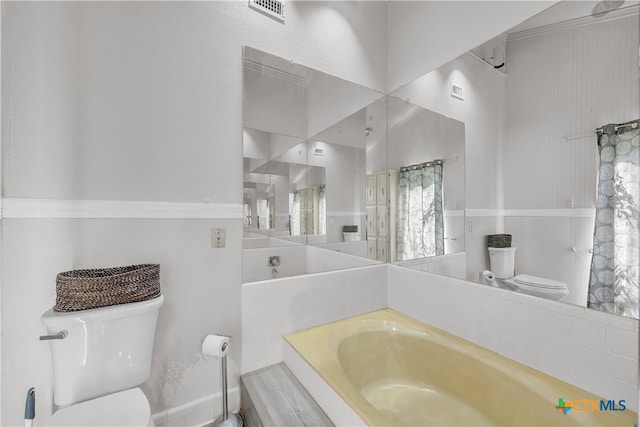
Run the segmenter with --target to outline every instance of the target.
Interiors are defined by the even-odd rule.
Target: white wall
[[[482,43],[496,36],[555,3],[551,1],[428,1],[421,2],[403,1],[390,1],[389,5],[388,70],[388,83],[387,88],[390,92],[437,68]]]
[[[44,331],[38,316],[53,304],[55,273],[73,268],[160,261],[163,291],[167,298],[161,313],[151,377],[144,387],[155,413],[219,392],[218,362],[200,357],[199,342],[206,333],[240,334],[242,147],[242,44],[250,45],[368,87],[384,89],[386,78],[386,4],[373,2],[288,2],[285,26],[249,9],[246,2],[2,3],[2,148],[4,197],[84,200],[98,199],[197,203],[195,210],[214,210],[208,219],[153,219],[149,212],[136,219],[3,219],[2,258],[6,269],[2,269],[3,298],[2,425],[22,423],[25,391],[34,384],[38,390],[36,426],[42,424],[51,412],[51,377],[49,355],[37,338]],[[227,248],[210,249],[211,227],[227,228]],[[241,346],[236,344],[230,354],[230,387],[236,387]],[[49,211],[40,216],[57,216]]]
[[[504,146],[505,172],[505,209],[551,209],[566,208],[565,199],[574,198],[574,208],[595,208],[595,192],[598,159],[595,129],[609,123],[620,123],[640,117],[638,50],[639,31],[638,15],[584,25],[524,38],[508,39],[507,112],[506,142]],[[563,135],[569,138],[566,142]]]
[[[504,151],[504,184],[505,232],[513,234],[513,245],[518,247],[516,254],[516,271],[550,278],[566,282],[571,293],[567,302],[586,305],[594,220],[598,156],[595,129],[609,123],[620,123],[640,117],[638,50],[638,14],[628,17],[576,26],[528,37],[526,32],[509,39],[507,54],[508,58],[506,128]],[[567,203],[571,198],[574,202],[573,209]]]

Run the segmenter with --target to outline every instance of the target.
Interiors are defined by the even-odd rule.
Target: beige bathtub
[[[633,426],[638,414],[631,411],[599,411],[599,403],[601,398],[436,328],[429,326],[389,309],[385,309],[287,335],[286,340],[369,426],[485,426],[489,425],[512,426],[616,425]],[[576,406],[566,414],[555,408],[560,397]]]

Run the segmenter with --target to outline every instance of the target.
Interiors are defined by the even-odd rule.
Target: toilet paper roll
[[[218,357],[222,357],[226,355],[231,341],[231,337],[226,336],[214,335],[208,335],[204,340],[202,344],[202,353],[206,355],[210,355]]]

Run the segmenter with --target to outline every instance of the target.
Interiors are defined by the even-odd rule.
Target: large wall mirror
[[[429,271],[425,266],[453,260],[464,270],[451,275],[483,283],[483,270],[496,270],[490,259],[487,235],[510,234],[514,256],[499,279],[498,287],[630,317],[638,317],[639,255],[637,161],[640,78],[637,41],[640,37],[637,0],[603,13],[593,13],[594,2],[561,2],[387,96],[250,48],[245,48],[245,236],[278,239],[269,245],[296,244],[313,245]],[[632,157],[623,171],[613,171],[609,150],[602,157],[598,143],[622,140],[623,156]],[[633,200],[633,207],[617,214],[609,197],[619,186],[616,179],[624,173],[626,201]],[[519,277],[520,288],[506,281]]]
[[[245,248],[307,244],[368,258],[366,223],[365,177],[374,159],[382,161],[380,171],[386,170],[386,99],[381,93],[245,46],[244,51],[244,109],[243,113],[244,175]]]
[[[464,251],[464,124],[420,107],[251,48],[244,47],[244,210],[245,248],[302,244],[317,246],[383,262],[420,260]]]
[[[390,244],[389,260],[393,262],[400,261],[419,260],[426,258],[464,252],[464,217],[465,195],[464,175],[465,166],[465,127],[463,123],[394,97],[390,96],[388,100],[388,146],[387,165],[389,172],[389,180]]]
[[[498,287],[638,319],[640,243],[638,204],[640,197],[638,155],[639,82],[638,51],[640,2],[579,2],[563,1],[396,91],[395,96],[464,121],[473,156],[467,147],[467,183],[472,189],[466,198],[467,280],[484,282],[483,269],[494,271]],[[511,240],[498,243],[509,247],[490,252],[488,234],[510,234]]]

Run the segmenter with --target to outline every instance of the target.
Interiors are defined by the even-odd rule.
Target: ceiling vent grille
[[[283,23],[284,23],[285,19],[284,12],[284,2],[277,0],[249,0],[249,7],[275,19]]]

